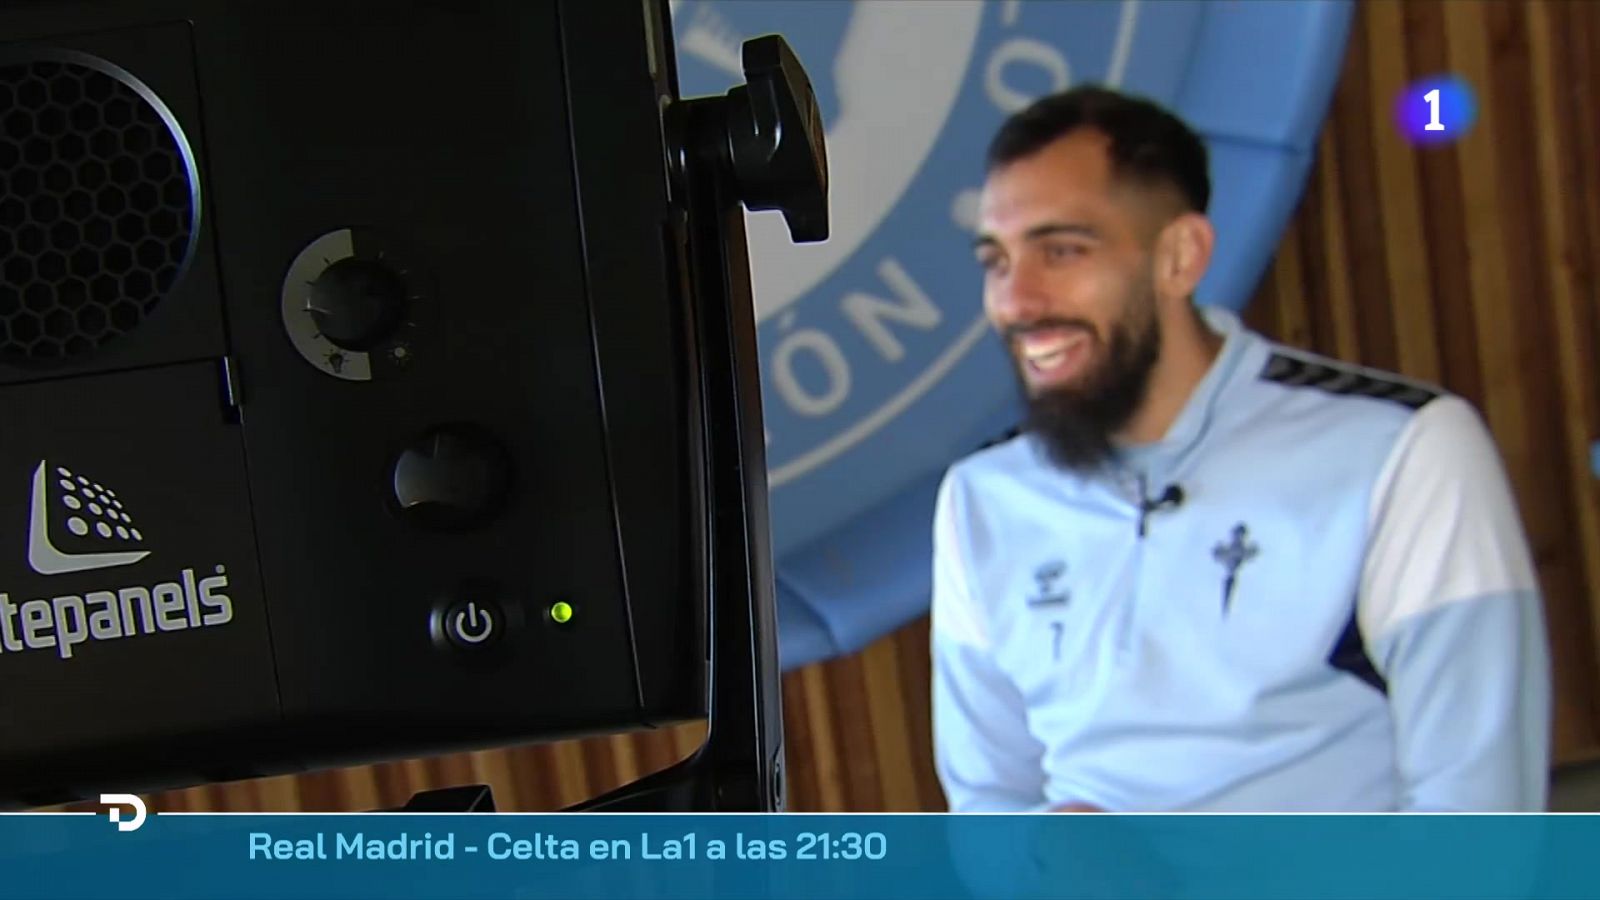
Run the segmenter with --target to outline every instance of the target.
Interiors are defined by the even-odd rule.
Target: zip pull
[[[1146,490],[1147,484],[1145,475],[1141,472],[1136,477],[1136,491],[1135,502],[1139,511],[1137,536],[1142,540],[1147,535],[1147,521],[1150,510],[1150,505],[1146,499],[1148,495]]]

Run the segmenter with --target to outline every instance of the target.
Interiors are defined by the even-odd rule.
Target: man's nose
[[[1019,260],[992,288],[992,314],[999,324],[1006,325],[1025,324],[1043,317],[1049,305],[1049,298],[1036,267]]]

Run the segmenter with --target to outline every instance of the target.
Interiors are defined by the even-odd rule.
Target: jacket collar
[[[1197,449],[1213,430],[1221,403],[1239,385],[1251,381],[1261,368],[1269,351],[1265,339],[1246,328],[1235,313],[1221,307],[1201,306],[1200,312],[1207,325],[1224,339],[1222,347],[1206,374],[1194,389],[1165,435],[1158,441],[1122,448],[1115,466],[1116,481],[1138,485],[1141,480],[1146,491],[1158,491],[1181,476]]]

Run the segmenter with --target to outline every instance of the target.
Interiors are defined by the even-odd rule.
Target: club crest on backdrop
[[[970,256],[987,144],[1007,115],[1056,90],[1092,81],[1168,103],[1209,141],[1219,242],[1198,299],[1239,311],[1248,299],[1299,196],[1342,59],[1351,4],[1150,3],[1143,0],[912,0],[847,2],[670,0],[678,79],[683,96],[718,96],[740,81],[739,43],[757,34],[780,33],[793,46],[815,89],[826,131],[830,170],[830,238],[817,244],[795,245],[775,213],[746,215],[764,404],[773,552],[777,566],[785,668],[859,648],[927,611],[927,523],[935,479],[949,464],[1016,426],[1023,414],[1011,359],[982,316],[982,272]]]

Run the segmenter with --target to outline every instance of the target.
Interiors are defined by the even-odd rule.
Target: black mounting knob
[[[742,47],[742,60],[747,84],[728,90],[727,124],[729,149],[741,200],[751,210],[782,210],[794,242],[824,241],[829,235],[828,176],[825,132],[813,89],[800,62],[782,36],[768,35],[748,40]]]
[[[455,530],[482,524],[500,511],[508,497],[511,480],[511,461],[500,442],[481,429],[461,424],[432,428],[412,441],[400,455],[393,468],[393,493],[402,514],[425,527]]]
[[[306,305],[322,336],[343,349],[354,351],[368,351],[393,335],[404,320],[407,304],[407,284],[401,275],[380,261],[357,257],[349,257],[335,262],[321,273],[311,285]]]

